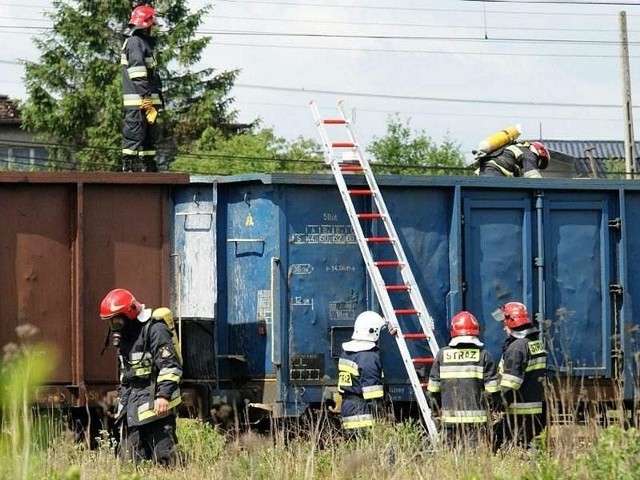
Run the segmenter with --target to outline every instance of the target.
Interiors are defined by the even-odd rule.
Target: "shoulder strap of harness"
[[[153,356],[152,355],[151,362],[150,389],[151,393],[149,401],[149,408],[152,409],[155,407],[155,399],[157,384],[157,370]],[[148,344],[148,337],[150,328],[152,324],[157,321],[153,319],[149,319],[143,327],[142,335],[143,341],[143,357],[147,350]]]
[[[493,152],[484,159],[484,163],[491,165],[500,171],[504,176],[511,177],[518,177],[522,175],[521,169],[517,161],[522,157],[523,153],[521,148],[522,144],[511,144]],[[507,150],[514,158],[515,162],[502,155]]]
[[[509,151],[514,155],[516,160],[518,160],[523,154],[523,153],[522,149],[515,145],[510,145],[504,149]]]

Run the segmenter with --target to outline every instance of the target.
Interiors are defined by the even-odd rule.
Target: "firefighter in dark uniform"
[[[155,9],[148,5],[139,5],[133,11],[129,22],[130,32],[122,47],[121,64],[124,112],[122,166],[124,171],[140,171],[142,162],[142,171],[151,172],[158,171],[156,160],[156,120],[159,110],[163,108],[160,80],[156,70],[156,61],[153,54],[154,42],[150,35],[151,29],[156,23]]]
[[[383,375],[379,349],[377,344],[381,330],[386,326],[386,321],[377,313],[370,311],[364,311],[356,318],[351,341],[342,344],[343,351],[339,360],[338,367],[339,372],[338,389],[342,397],[341,412],[343,428],[348,439],[352,438],[373,426],[375,418],[384,414],[384,396]]]
[[[498,437],[503,436],[506,442],[526,448],[531,446],[532,439],[542,431],[544,424],[543,407],[547,354],[540,337],[539,330],[533,326],[525,305],[519,302],[508,302],[500,308],[504,327],[507,337],[503,345],[503,352],[499,367],[499,371],[501,375],[500,386],[506,415],[502,423]]]
[[[550,154],[547,148],[540,142],[526,142],[522,143],[516,143],[497,150],[481,157],[478,161],[480,162],[480,166],[476,173],[481,176],[485,176],[537,178],[542,178],[540,171],[548,167],[550,160]]]
[[[488,437],[493,407],[499,403],[499,387],[497,367],[490,353],[479,339],[480,325],[474,315],[467,311],[462,311],[452,318],[450,332],[452,338],[448,345],[438,351],[430,372],[428,386],[429,399],[434,411],[438,414],[443,427],[443,441],[452,448],[466,448],[475,447],[483,443],[488,446]]]
[[[163,465],[173,464],[177,459],[177,444],[175,408],[181,403],[180,386],[182,371],[180,358],[174,346],[172,335],[166,323],[151,318],[151,309],[146,309],[144,304],[140,304],[127,289],[114,289],[107,294],[100,304],[100,317],[109,322],[110,332],[119,352],[119,363],[120,385],[118,392],[118,410],[116,414],[116,425],[121,431],[119,454],[122,459],[138,463],[143,460],[151,460]]]

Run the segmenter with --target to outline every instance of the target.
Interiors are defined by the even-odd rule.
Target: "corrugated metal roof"
[[[549,149],[569,155],[577,159],[588,159],[585,149],[593,148],[592,155],[597,160],[620,159],[625,159],[624,145],[624,141],[602,140],[593,140],[589,141],[577,140],[540,140]],[[640,159],[640,142],[635,142],[636,159]]]
[[[579,176],[594,176],[592,172],[591,160],[586,151],[590,149],[595,165],[595,177],[602,178],[606,177],[606,169],[603,161],[614,159],[624,160],[625,156],[624,145],[624,141],[604,140],[552,140],[547,139],[539,141],[545,144],[552,154],[552,158],[557,158],[563,156],[574,158],[574,166]],[[640,159],[640,142],[635,142],[635,148],[636,164]]]

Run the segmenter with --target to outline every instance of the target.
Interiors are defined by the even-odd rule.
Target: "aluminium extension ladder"
[[[372,171],[370,165],[356,139],[350,120],[346,115],[343,102],[338,102],[339,119],[321,119],[316,103],[312,101],[310,105],[324,148],[325,162],[331,167],[370,277],[384,316],[393,328],[397,329],[395,337],[428,433],[432,440],[437,440],[438,435],[425,394],[426,383],[421,383],[414,365],[432,363],[439,349],[433,330],[434,322],[425,305]],[[419,358],[412,358],[407,345],[407,340],[427,341],[433,357]],[[369,245],[385,243],[392,246],[396,258],[379,260],[373,258]],[[366,237],[360,221],[381,221],[386,230],[387,236]],[[344,172],[364,174],[369,189],[350,189],[345,183]],[[398,268],[404,284],[394,285],[386,285],[382,275],[380,268]],[[346,141],[330,142],[326,126],[345,126],[350,139]],[[413,308],[395,309],[389,292],[407,292]],[[417,333],[405,333],[398,319],[417,316],[422,331]],[[370,197],[375,208],[373,212],[357,212],[353,200],[355,196]],[[336,152],[345,153],[349,161],[337,158]]]

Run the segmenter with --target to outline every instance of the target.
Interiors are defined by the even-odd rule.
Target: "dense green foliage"
[[[171,166],[171,170],[197,173],[234,174],[252,172],[316,172],[322,169],[320,147],[315,141],[299,138],[293,142],[288,142],[284,139],[276,136],[272,129],[263,129],[255,131],[255,127],[249,131],[229,137],[217,129],[208,129],[197,142],[181,151],[176,160]]]
[[[423,130],[412,130],[410,126],[410,118],[403,121],[397,116],[389,118],[385,135],[381,137],[376,137],[367,150],[373,157],[373,161],[377,164],[374,170],[379,173],[408,174],[437,175],[451,175],[470,174],[469,169],[465,167],[463,156],[458,145],[447,139],[441,145],[437,145]]]
[[[603,165],[605,169],[606,179],[624,179],[627,177],[626,173],[626,163],[624,159],[611,158],[603,161]]]
[[[57,145],[52,151],[52,167],[60,169],[111,170],[120,156],[122,146],[121,125],[122,120],[120,68],[120,55],[132,3],[128,0],[84,0],[72,1],[54,0],[52,13],[53,29],[44,36],[34,40],[41,53],[40,62],[25,62],[25,79],[29,99],[21,107],[24,128],[37,134],[39,138]],[[161,163],[168,163],[182,146],[193,142],[210,129],[215,129],[227,135],[235,133],[233,124],[235,117],[229,93],[238,71],[215,72],[213,67],[194,72],[193,68],[200,59],[211,37],[196,37],[196,31],[209,7],[190,13],[185,0],[159,0],[153,3],[167,25],[154,30],[158,45],[156,53],[165,94],[166,110],[159,118]]]

